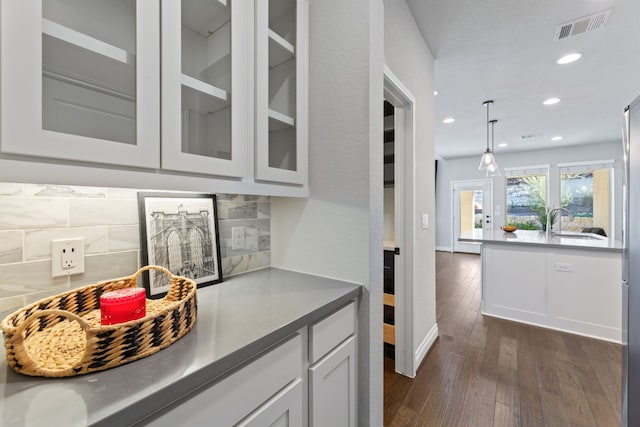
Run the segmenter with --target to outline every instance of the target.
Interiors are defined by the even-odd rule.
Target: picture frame
[[[195,280],[199,288],[222,282],[223,278],[221,266],[220,244],[216,200],[216,194],[196,193],[138,192],[138,207],[140,222],[141,265],[161,265],[176,275],[188,277]],[[164,297],[170,288],[169,278],[159,270],[143,273],[143,280],[147,293],[147,297],[152,299]]]

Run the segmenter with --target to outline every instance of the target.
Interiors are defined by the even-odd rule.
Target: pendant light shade
[[[486,149],[482,156],[480,163],[477,170],[486,170],[486,176],[493,176],[500,175],[496,161],[493,152],[494,147],[493,144],[493,131],[496,120],[489,120],[489,115],[490,105],[493,104],[493,100],[488,100],[483,103],[487,110],[487,144]],[[490,123],[491,125],[491,147],[490,144]]]

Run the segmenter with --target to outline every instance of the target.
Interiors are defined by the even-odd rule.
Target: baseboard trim
[[[422,342],[416,351],[414,356],[413,373],[413,377],[415,377],[415,373],[430,349],[437,339],[439,334],[437,322],[431,329]]]
[[[437,245],[435,249],[436,251],[449,252],[453,252],[453,251],[452,247],[438,246]]]
[[[621,335],[621,330],[614,330],[616,337],[605,336],[587,333],[585,332],[567,329],[558,326],[546,324],[528,320],[515,319],[509,316],[489,313],[482,311],[482,315],[525,324],[536,327],[552,330],[569,334],[576,335],[598,340],[605,341],[617,344],[622,344]]]

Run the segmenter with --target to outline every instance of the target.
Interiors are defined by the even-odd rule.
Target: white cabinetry
[[[616,342],[621,341],[621,258],[618,252],[587,249],[544,247],[529,245],[494,245],[485,242],[482,246],[483,298],[483,313],[508,319]]]
[[[288,423],[274,425],[301,426],[300,416],[302,405],[293,405],[302,400],[302,388],[298,386],[302,377],[302,338],[297,333],[293,338],[224,378],[194,391],[174,406],[170,407],[160,416],[145,424],[158,427],[171,426],[233,426],[249,416],[244,425],[254,425],[252,420],[266,420],[280,413],[273,421],[288,419]]]
[[[351,337],[320,361],[310,368],[309,411],[310,426],[314,427],[327,426],[344,426],[355,427],[356,414],[355,401],[355,371],[356,367],[355,358],[355,338]]]
[[[300,184],[307,184],[307,132],[308,4],[308,0],[256,0],[256,179],[271,181]]]
[[[251,10],[247,0],[162,0],[162,168],[180,171],[189,171],[233,177],[244,177],[247,172],[247,149],[249,138],[246,122],[250,110],[248,94],[249,86],[247,53],[248,49],[248,17]]]
[[[130,182],[146,182],[135,174],[137,168],[145,168],[158,189],[176,187],[170,179],[178,174],[193,179],[184,189],[198,190],[203,176],[220,185],[219,191],[285,195],[307,195],[307,78],[308,0],[35,0],[1,2],[1,128],[0,151],[7,154],[125,166],[130,169],[103,168],[101,185],[108,186],[128,175]],[[43,182],[85,184],[81,177],[87,174],[81,163],[47,162],[38,171]],[[76,170],[77,181],[59,181],[61,163],[68,170]],[[31,162],[21,156],[18,161]]]
[[[355,305],[353,303],[312,326],[310,332],[310,360],[312,364],[309,369],[309,427],[333,426],[340,427],[356,427],[356,372],[355,321]]]
[[[256,427],[270,426],[279,427],[324,427],[356,427],[356,368],[355,301],[318,322],[302,329],[286,341],[221,379],[215,379],[183,397],[150,419],[141,420],[140,424],[157,427],[206,425]]]
[[[4,1],[0,4],[2,20],[1,74],[1,105],[2,119],[1,150],[7,153],[145,167],[159,167],[159,43],[159,6],[157,2],[120,0],[107,1],[93,0],[34,0],[30,1]]]

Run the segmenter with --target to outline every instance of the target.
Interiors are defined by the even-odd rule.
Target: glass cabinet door
[[[2,152],[133,166],[159,167],[159,5],[143,0],[45,0],[47,1],[2,2]]]
[[[306,184],[307,178],[307,50],[308,5],[307,0],[256,0],[256,179],[299,184]]]
[[[248,84],[246,70],[247,15],[247,0],[162,0],[162,41],[163,47],[162,76],[162,168],[169,169],[235,177],[245,177],[246,165]]]

